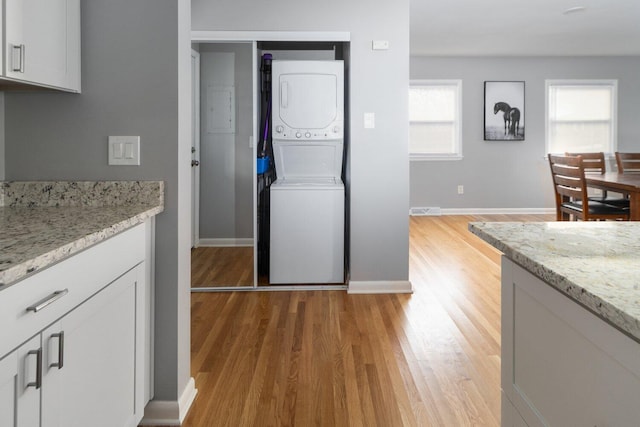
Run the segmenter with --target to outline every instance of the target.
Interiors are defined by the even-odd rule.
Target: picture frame
[[[484,81],[484,141],[523,141],[525,137],[525,81]]]

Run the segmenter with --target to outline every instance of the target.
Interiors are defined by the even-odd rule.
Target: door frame
[[[253,96],[253,136],[250,141],[254,160],[257,156],[257,147],[260,142],[260,121],[259,112],[260,80],[258,56],[258,41],[296,41],[301,42],[320,41],[351,42],[350,32],[325,31],[225,31],[191,30],[191,42],[200,44],[209,43],[252,43],[253,56],[252,60]],[[310,286],[298,285],[272,285],[265,287],[258,286],[257,203],[257,179],[253,178],[253,225],[254,231],[253,235],[254,241],[254,286],[234,287],[206,287],[192,288],[192,292],[217,292],[240,291],[278,291],[311,289],[316,290],[347,290],[347,285],[314,285]],[[256,161],[253,161],[253,176],[257,177],[257,168]]]
[[[191,236],[191,247],[196,249],[199,245],[200,238],[199,234],[200,184],[199,162],[200,160],[200,53],[191,48],[192,103],[192,142],[191,140],[192,154],[191,159],[198,162],[198,166],[191,166],[191,173],[192,177],[191,200],[192,219]]]

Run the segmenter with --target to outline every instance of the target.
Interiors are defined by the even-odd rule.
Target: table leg
[[[630,220],[635,221],[640,221],[640,192],[634,192],[630,193]]]

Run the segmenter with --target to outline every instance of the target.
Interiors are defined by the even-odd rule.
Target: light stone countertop
[[[3,182],[0,197],[0,290],[24,278],[142,222],[164,210],[164,186],[162,182],[57,182],[53,183],[37,182]]]
[[[600,222],[494,223],[469,223],[469,230],[505,254],[508,258],[579,303],[636,340],[640,342],[640,223],[604,221]]]

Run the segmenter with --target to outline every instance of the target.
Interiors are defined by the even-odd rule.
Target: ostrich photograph
[[[515,140],[524,140],[525,135],[524,104],[524,91],[525,84],[523,81],[505,82],[499,82],[485,81],[485,88],[484,127],[484,139],[488,141]]]

